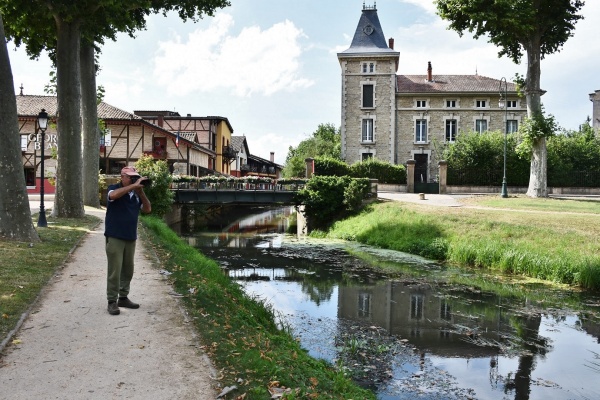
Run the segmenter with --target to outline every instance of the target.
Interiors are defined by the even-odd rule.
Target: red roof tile
[[[479,75],[433,75],[431,82],[427,81],[427,75],[397,75],[398,93],[451,93],[462,92],[485,93],[493,92],[498,94],[500,87],[500,80],[495,79]],[[516,92],[516,85],[511,82],[507,82],[507,92]]]

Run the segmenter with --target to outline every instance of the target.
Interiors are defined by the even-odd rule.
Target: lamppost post
[[[47,223],[46,218],[44,204],[44,183],[45,178],[44,171],[44,164],[45,132],[47,128],[48,120],[48,115],[45,111],[45,109],[41,109],[41,111],[38,115],[37,121],[39,130],[41,130],[41,142],[40,147],[41,151],[40,174],[40,205],[39,216],[37,226],[40,227],[47,227]]]
[[[499,91],[500,97],[499,106],[504,109],[505,113],[504,124],[504,144],[503,167],[503,176],[501,194],[501,198],[508,198],[507,185],[506,177],[507,155],[507,135],[508,127],[507,110],[508,106],[507,93],[507,83],[506,78],[502,77],[500,81]]]

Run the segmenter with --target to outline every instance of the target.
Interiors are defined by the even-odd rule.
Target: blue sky
[[[176,15],[150,17],[147,31],[138,32],[135,40],[124,35],[104,46],[100,57],[101,69],[97,84],[105,86],[107,103],[129,112],[136,110],[172,110],[182,115],[227,117],[234,128],[234,135],[246,135],[251,154],[268,159],[271,151],[275,152],[275,161],[284,164],[288,148],[311,136],[320,123],[331,123],[339,128],[341,117],[341,72],[336,53],[348,49],[361,14],[364,0],[231,0],[232,6],[218,11],[214,18],[205,18],[197,23],[182,23]],[[505,77],[510,81],[517,73],[526,74],[525,64],[516,65],[506,58],[497,58],[498,49],[483,38],[475,42],[467,33],[461,38],[453,31],[446,30],[448,23],[436,16],[432,0],[378,0],[376,6],[385,36],[395,40],[395,50],[400,52],[399,74],[426,74],[427,62],[431,60],[434,74],[478,74],[498,79]],[[588,0],[582,11],[586,18],[577,24],[574,34],[559,53],[548,56],[542,62],[541,87],[548,92],[542,98],[547,112],[553,114],[561,126],[575,130],[593,110],[588,94],[600,88],[600,43],[597,39],[597,28],[600,24],[600,0]],[[45,54],[37,61],[30,61],[21,50],[8,43],[16,92],[22,83],[26,94],[40,95],[49,79],[50,63]],[[374,0],[367,0],[365,5],[372,6]]]

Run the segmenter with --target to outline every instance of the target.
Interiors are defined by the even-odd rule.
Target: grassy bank
[[[271,307],[245,294],[239,285],[228,278],[214,260],[207,258],[184,242],[159,219],[148,217],[143,219],[145,239],[154,246],[163,268],[173,272],[170,276],[177,291],[185,295],[184,303],[201,335],[205,350],[221,373],[222,387],[236,385],[238,389],[231,394],[239,396],[245,395],[245,399],[271,399],[270,390],[289,388],[292,393],[284,398],[355,399],[375,399],[373,394],[358,387],[342,373],[323,361],[312,359],[286,329],[277,329],[277,316]]]
[[[468,199],[468,207],[434,207],[418,204],[394,202],[381,202],[372,204],[359,215],[336,223],[327,233],[317,232],[316,236],[352,240],[379,247],[411,253],[434,259],[491,270],[495,272],[515,274],[596,290],[600,288],[600,202],[550,199],[511,198],[500,201],[494,198],[483,197]]]
[[[44,286],[66,259],[74,247],[84,235],[98,225],[99,219],[89,215],[82,219],[48,218],[48,227],[37,229],[41,239],[40,243],[26,243],[0,240],[0,342],[4,341],[7,336],[17,325],[22,316],[36,299]],[[33,218],[33,221],[37,221],[37,213]]]

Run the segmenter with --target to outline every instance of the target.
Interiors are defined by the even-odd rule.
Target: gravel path
[[[136,269],[129,298],[142,305],[138,310],[122,308],[119,316],[110,316],[106,309],[106,258],[104,250],[103,223],[84,238],[44,290],[20,328],[0,355],[0,398],[9,399],[215,399],[217,395],[215,372],[208,358],[200,349],[195,332],[175,297],[171,296],[172,288],[153,263],[152,252],[145,249],[139,240],[136,252]],[[88,213],[104,218],[104,210],[86,209]]]

